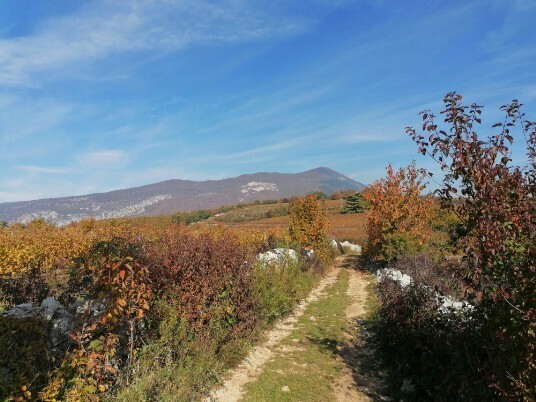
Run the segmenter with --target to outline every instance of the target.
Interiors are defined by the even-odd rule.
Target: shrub
[[[89,311],[85,315],[82,327],[71,335],[75,346],[67,355],[59,368],[51,373],[49,383],[40,394],[41,399],[46,400],[62,398],[68,400],[98,400],[98,394],[108,391],[114,386],[119,374],[119,370],[133,363],[134,353],[142,343],[141,326],[150,307],[153,296],[151,281],[140,246],[123,239],[115,239],[97,243],[87,255],[78,259],[76,270],[80,275],[87,299],[103,301],[105,308],[98,316]]]
[[[309,194],[312,195],[318,200],[324,200],[328,199],[328,195],[326,193],[319,191],[315,191],[317,192],[313,192]]]
[[[450,296],[456,300],[462,297],[463,282],[458,274],[459,266],[448,262],[436,263],[432,255],[420,255],[406,258],[394,264],[392,268],[412,277],[412,284],[403,288],[394,281],[384,277],[378,286],[380,305],[377,313],[376,330],[379,345],[378,350],[388,374],[388,382],[394,397],[408,400],[435,400],[440,401],[463,400],[493,400],[493,395],[479,371],[486,353],[481,344],[480,326],[475,316],[468,313],[447,313],[438,311],[437,294]],[[404,380],[414,385],[414,391],[408,394],[402,391]]]
[[[200,210],[192,212],[183,212],[172,215],[172,223],[189,225],[209,218],[213,215],[209,211],[203,210]]]
[[[49,295],[49,287],[44,278],[43,270],[39,267],[34,267],[29,270],[8,276],[0,276],[0,294],[3,302],[9,305],[14,305],[28,302],[38,304]]]
[[[150,270],[155,289],[159,298],[167,300],[181,310],[189,326],[197,333],[202,333],[204,328],[218,309],[223,310],[230,337],[247,334],[255,327],[254,300],[251,292],[252,270],[251,259],[237,239],[230,236],[220,238],[216,238],[205,232],[197,236],[180,232],[168,234],[148,250],[151,262]]]
[[[289,235],[292,241],[294,241],[303,249],[307,248],[314,249],[317,254],[326,262],[330,256],[330,248],[328,242],[328,230],[329,224],[323,201],[319,201],[314,195],[307,195],[307,196],[295,199],[290,203],[289,210],[290,214],[289,229]]]
[[[350,196],[355,194],[357,192],[353,189],[347,189],[349,190],[338,191],[340,192],[335,192],[331,195],[330,199],[335,200],[345,199]]]
[[[427,187],[424,183],[425,172],[416,168],[415,163],[412,164],[395,172],[391,166],[387,166],[387,177],[373,183],[364,194],[365,201],[370,205],[370,209],[367,213],[367,241],[364,252],[369,259],[387,262],[396,260],[410,253],[418,252],[424,249],[430,238],[430,222],[432,215],[432,202],[430,198],[421,196],[421,192]]]
[[[0,400],[9,400],[11,396],[27,400],[35,398],[36,392],[46,381],[46,374],[52,363],[45,342],[46,324],[41,320],[33,318],[18,318],[6,316],[0,316],[0,362]]]
[[[505,399],[534,399],[536,390],[536,297],[536,254],[535,250],[536,210],[536,123],[525,119],[518,100],[500,108],[505,114],[504,122],[493,125],[497,132],[484,139],[475,132],[481,121],[482,107],[478,105],[464,106],[460,94],[450,93],[444,97],[445,108],[442,112],[448,127],[440,129],[431,110],[422,112],[424,137],[411,127],[406,131],[418,145],[419,152],[430,155],[445,173],[442,185],[437,191],[444,208],[456,214],[459,219],[459,225],[455,237],[456,245],[465,251],[467,267],[465,274],[467,290],[479,300],[479,308],[482,312],[482,342],[488,357],[479,368],[491,387]],[[514,139],[511,133],[516,124],[520,125],[527,144],[527,162],[524,167],[512,165],[510,145]],[[454,198],[456,194],[460,195],[462,203]]]

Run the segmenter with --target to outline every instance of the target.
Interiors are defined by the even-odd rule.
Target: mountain
[[[94,217],[98,219],[137,216],[168,214],[180,211],[187,211],[216,208],[225,205],[232,205],[242,202],[251,202],[257,200],[278,199],[320,191],[327,194],[348,189],[363,190],[364,185],[328,168],[322,167],[295,174],[269,173],[265,172],[244,175],[234,178],[204,181],[170,180],[138,187],[88,195],[27,201],[0,203],[0,221],[26,223],[37,218],[43,218],[53,223],[62,225],[88,217]]]

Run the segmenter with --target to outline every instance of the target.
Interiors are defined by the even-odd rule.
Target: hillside
[[[132,216],[148,216],[178,212],[212,208],[257,200],[276,199],[318,191],[330,193],[347,189],[363,190],[364,185],[328,168],[322,167],[295,174],[271,173],[264,172],[242,175],[237,177],[220,180],[194,181],[174,179],[138,187],[88,195],[17,202],[0,203],[0,221],[25,223],[37,218],[43,218],[53,223],[62,225],[88,217],[93,217],[99,219]]]

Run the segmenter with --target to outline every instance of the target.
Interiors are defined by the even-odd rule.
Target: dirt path
[[[368,293],[367,288],[369,281],[364,273],[356,269],[360,262],[357,257],[349,257],[344,261],[344,266],[349,272],[349,284],[347,291],[350,301],[346,309],[347,326],[344,335],[344,341],[339,347],[339,356],[345,363],[341,372],[334,382],[334,389],[337,401],[342,402],[357,402],[368,401],[389,400],[391,399],[380,394],[383,387],[382,374],[378,367],[378,363],[374,355],[375,347],[370,329],[368,327],[366,318]]]
[[[329,400],[344,402],[390,400],[381,396],[382,380],[374,356],[374,346],[367,324],[368,277],[355,268],[359,262],[358,257],[347,256],[337,258],[333,268],[307,298],[296,309],[293,315],[281,322],[269,333],[266,341],[253,349],[245,360],[231,373],[221,388],[215,391],[207,400],[215,402],[279,400],[284,401]]]
[[[293,314],[282,321],[267,335],[267,340],[262,344],[253,348],[244,361],[235,369],[231,371],[230,375],[221,388],[217,389],[206,401],[229,402],[239,401],[243,395],[244,391],[244,386],[256,380],[262,371],[264,365],[272,358],[279,343],[291,333],[300,317],[304,314],[308,305],[323,296],[324,289],[336,282],[340,272],[339,265],[343,260],[339,257],[331,271],[323,278],[319,284],[310,294],[307,298],[298,305]]]

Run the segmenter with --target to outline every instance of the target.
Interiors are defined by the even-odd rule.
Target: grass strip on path
[[[343,340],[343,335],[346,324],[345,309],[349,302],[349,298],[346,292],[348,285],[348,272],[342,269],[336,283],[325,291],[323,295],[316,301],[310,304],[290,335],[281,342],[274,357],[265,367],[263,372],[256,381],[247,386],[243,401],[253,402],[270,401],[328,401],[334,399],[332,384],[340,369],[342,363],[337,360],[337,347]]]

